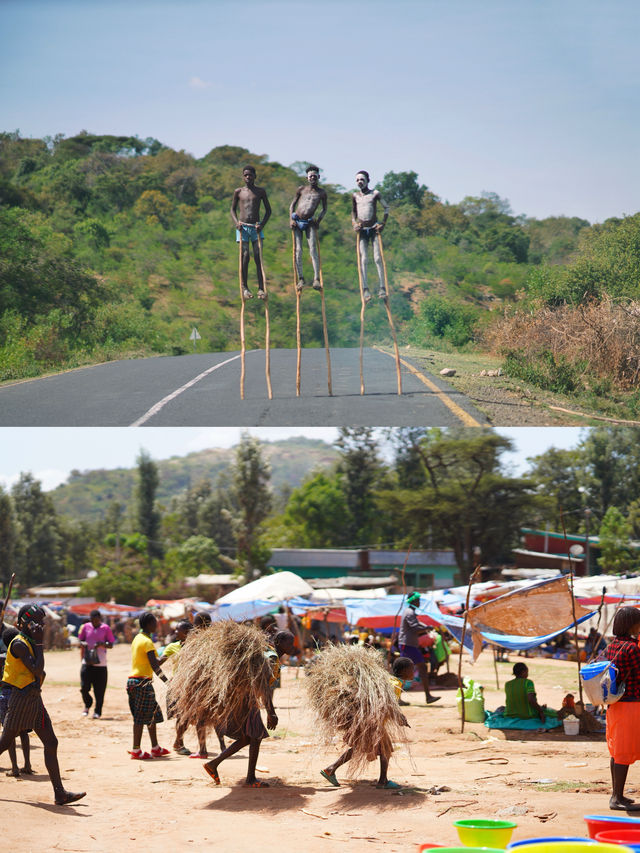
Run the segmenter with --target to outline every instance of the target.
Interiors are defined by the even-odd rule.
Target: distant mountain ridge
[[[133,467],[108,470],[71,471],[68,482],[49,492],[57,512],[80,521],[94,522],[103,518],[113,500],[128,505],[132,499],[137,479],[137,469]],[[338,452],[329,444],[319,439],[309,439],[302,436],[275,442],[261,442],[263,455],[270,465],[272,473],[271,484],[276,493],[283,487],[296,488],[314,468],[330,466],[338,457]],[[211,448],[163,460],[155,460],[159,470],[158,503],[168,506],[172,498],[204,479],[208,479],[215,485],[220,474],[228,468],[234,459],[235,449]]]

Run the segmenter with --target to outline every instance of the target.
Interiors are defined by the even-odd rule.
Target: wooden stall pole
[[[572,556],[568,544],[566,530],[562,508],[560,508],[560,516],[562,524],[565,544],[569,562],[570,584],[573,620],[574,624],[574,643],[576,651],[576,655],[578,672],[578,683],[579,697],[581,704],[583,701],[583,695],[582,684],[580,676],[581,671],[580,658],[580,651],[578,635],[578,627],[576,613],[574,590],[574,574]]]
[[[460,643],[459,659],[458,664],[458,682],[461,695],[461,733],[464,733],[465,715],[464,688],[461,672],[462,668],[462,659],[467,622],[471,590],[472,586],[480,576],[480,567],[478,564],[474,569],[469,579],[466,600],[462,632]]]

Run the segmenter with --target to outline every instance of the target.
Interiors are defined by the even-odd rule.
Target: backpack
[[[580,675],[583,688],[590,701],[594,705],[612,704],[616,702],[625,694],[625,684],[621,682],[619,672],[615,664],[608,660],[600,660],[587,664],[581,668]]]

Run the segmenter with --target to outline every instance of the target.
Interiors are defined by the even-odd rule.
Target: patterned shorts
[[[133,717],[134,724],[141,725],[150,725],[163,722],[164,717],[156,699],[154,690],[152,680],[147,678],[129,678],[127,681],[127,691],[130,710]]]

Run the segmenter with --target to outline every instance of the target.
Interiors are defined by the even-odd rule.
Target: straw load
[[[251,710],[262,707],[270,693],[271,668],[265,654],[269,647],[266,636],[255,626],[223,620],[204,628],[191,631],[180,652],[177,670],[169,686],[171,700],[175,705],[176,717],[190,726],[198,724],[224,731],[230,722],[245,719]]]
[[[317,732],[324,743],[330,743],[337,734],[342,738],[345,745],[353,750],[350,769],[354,773],[381,754],[388,759],[393,751],[393,742],[406,742],[404,725],[405,719],[399,707],[391,678],[378,652],[362,646],[338,645],[326,647],[318,656],[309,669],[306,681],[309,703],[315,718]]]

